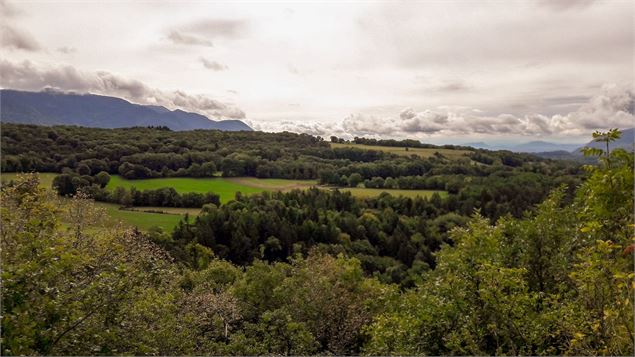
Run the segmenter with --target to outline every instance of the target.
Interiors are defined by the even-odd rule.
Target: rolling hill
[[[152,106],[135,104],[120,98],[89,94],[76,94],[62,93],[50,91],[32,92],[12,90],[0,90],[0,121],[25,124],[52,125],[74,125],[87,127],[110,128],[116,128],[140,126],[165,126],[173,130],[216,129],[226,131],[252,131],[250,127],[240,120],[227,120],[215,121],[210,119],[206,116],[177,109],[172,111],[162,106]]]

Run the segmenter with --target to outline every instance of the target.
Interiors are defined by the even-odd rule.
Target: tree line
[[[226,176],[249,176],[265,178],[320,179],[327,183],[340,184],[342,176],[358,173],[365,179],[424,175],[461,174],[473,176],[486,176],[499,171],[529,171],[554,176],[580,165],[544,159],[529,155],[500,151],[495,152],[468,148],[471,153],[461,160],[450,160],[439,155],[424,159],[415,155],[405,157],[381,151],[356,148],[332,148],[321,138],[304,134],[249,132],[224,132],[213,130],[201,130],[173,132],[155,128],[103,129],[65,126],[50,127],[3,123],[1,168],[5,172],[60,172],[67,167],[84,175],[94,175],[102,171],[112,174],[119,174],[129,179],[144,178],[189,176],[194,177],[210,177],[216,173]],[[391,140],[383,143],[399,146],[431,147],[412,140],[397,141]],[[451,145],[442,148],[456,148]]]
[[[139,190],[134,187],[127,189],[123,187],[116,187],[111,190],[105,188],[110,180],[110,176],[107,172],[103,171],[94,176],[86,175],[81,174],[68,170],[54,178],[52,187],[59,195],[71,197],[79,193],[85,194],[98,201],[116,203],[124,207],[141,206],[200,208],[207,204],[220,205],[220,196],[212,192],[202,193],[193,192],[179,193],[172,187],[166,187],[155,189],[151,189]]]

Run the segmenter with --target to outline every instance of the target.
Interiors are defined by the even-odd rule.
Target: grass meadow
[[[114,189],[118,187],[130,188],[135,187],[140,190],[167,187],[173,187],[178,193],[195,192],[204,193],[210,191],[220,195],[221,203],[226,203],[233,199],[238,191],[246,195],[259,193],[265,191],[286,191],[294,189],[305,189],[310,187],[317,186],[317,180],[260,179],[251,177],[225,178],[167,178],[128,180],[117,175],[113,175],[106,189]],[[149,207],[134,207],[130,209],[122,210],[118,204],[101,202],[96,202],[97,206],[105,210],[108,217],[104,218],[108,224],[121,223],[125,225],[135,226],[141,230],[145,230],[157,225],[166,231],[171,231],[173,228],[186,213],[193,217],[200,213],[199,208]],[[357,188],[337,188],[341,191],[351,192],[353,196],[361,198],[375,197],[385,192],[394,196],[417,197],[431,197],[436,191],[442,197],[446,197],[448,193],[444,191],[424,190],[383,189]],[[52,187],[53,180],[57,173],[38,173],[41,187],[48,189]],[[9,181],[16,177],[17,173],[1,173],[1,181]],[[325,189],[334,189],[329,187],[321,187]]]
[[[352,195],[356,197],[363,198],[377,197],[384,192],[388,193],[394,196],[402,196],[412,198],[421,197],[430,198],[434,193],[438,193],[442,198],[447,197],[448,193],[446,191],[426,190],[415,190],[393,189],[386,189],[364,188],[357,187],[355,188],[337,188],[343,192],[351,192]]]
[[[357,144],[339,143],[331,143],[331,148],[342,148],[346,147],[357,148],[365,150],[371,150],[387,152],[403,156],[407,156],[416,155],[422,158],[427,158],[432,156],[437,152],[450,159],[458,159],[463,158],[472,151],[467,150],[461,150],[438,148],[412,148],[398,147],[381,146]]]

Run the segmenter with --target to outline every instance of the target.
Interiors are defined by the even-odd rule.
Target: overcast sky
[[[142,104],[153,103],[198,112],[214,118],[241,118],[257,129],[269,131],[287,130],[322,135],[411,138],[431,142],[462,142],[480,140],[540,140],[579,141],[597,128],[633,126],[634,91],[634,6],[632,1],[549,0],[541,1],[464,1],[319,2],[264,2],[160,1],[73,1],[1,2],[0,85],[4,88],[39,90],[45,87],[118,96]]]

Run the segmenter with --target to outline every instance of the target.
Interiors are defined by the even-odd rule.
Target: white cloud
[[[29,61],[24,61],[20,63],[13,63],[6,60],[0,60],[0,77],[2,77],[2,86],[6,88],[36,91],[49,87],[65,91],[72,91],[117,96],[141,104],[154,104],[161,105],[174,109],[178,108],[199,113],[216,118],[226,118],[241,119],[245,118],[245,113],[240,109],[230,104],[213,99],[203,95],[190,94],[180,90],[172,91],[166,91],[150,87],[140,81],[122,77],[106,71],[90,72],[83,72],[70,65],[64,66],[50,66],[40,67]]]
[[[460,107],[452,107],[429,109],[417,112],[411,108],[405,108],[398,115],[382,117],[362,114],[352,114],[344,118],[340,123],[322,124],[318,122],[271,122],[255,124],[256,130],[275,131],[290,131],[325,136],[335,135],[346,138],[351,138],[357,136],[403,138],[431,138],[437,136],[467,136],[477,134],[522,136],[529,137],[564,136],[568,135],[583,136],[596,129],[604,129],[613,127],[630,128],[635,126],[634,108],[635,104],[635,94],[629,86],[605,85],[599,94],[592,97],[577,110],[564,115],[547,116],[540,114],[531,114],[520,116],[505,114],[490,116],[477,109]]]
[[[41,46],[30,33],[15,25],[15,19],[21,16],[22,12],[11,4],[3,0],[0,3],[0,21],[3,23],[0,26],[0,44],[3,48],[11,50],[21,50],[33,52],[41,50]]]
[[[30,51],[37,51],[41,49],[41,48],[37,41],[28,33],[22,30],[5,24],[5,25],[0,26],[0,31],[1,35],[0,38],[2,47],[10,49],[16,49]]]
[[[108,90],[136,101],[162,100],[169,104],[192,105],[188,110],[241,116],[229,102],[239,102],[252,121],[271,129],[278,127],[316,133],[340,131],[349,135],[388,135],[429,138],[478,133],[568,136],[582,127],[593,127],[601,116],[607,124],[618,125],[632,119],[629,113],[604,104],[601,98],[589,99],[607,82],[633,81],[633,18],[634,2],[622,1],[559,0],[505,1],[320,2],[283,3],[194,1],[190,2],[0,2],[0,10],[8,19],[0,22],[27,33],[41,48],[37,51],[3,48],[2,59],[19,64],[26,60],[38,64],[35,73],[43,78],[33,85],[31,75],[13,79],[14,85],[35,87],[72,85],[84,91]],[[414,116],[403,120],[400,115],[402,108],[413,108]],[[61,55],[59,48],[78,49],[70,55]],[[177,89],[196,99],[186,100],[173,90]],[[138,79],[146,88],[140,89],[127,78]],[[114,74],[116,83],[109,87],[107,74]],[[201,99],[191,93],[216,93]],[[209,72],[229,64],[230,70]],[[199,58],[209,59],[207,68]],[[99,77],[97,70],[108,71]]]

